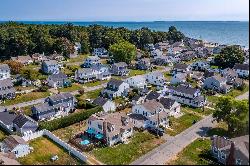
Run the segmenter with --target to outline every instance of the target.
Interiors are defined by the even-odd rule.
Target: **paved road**
[[[170,160],[176,155],[184,149],[182,148],[184,148],[191,143],[196,139],[205,135],[208,130],[216,125],[216,122],[212,122],[213,119],[211,115],[205,118],[176,136],[171,138],[165,143],[156,148],[148,153],[137,160],[131,163],[131,165],[163,165],[168,161]]]

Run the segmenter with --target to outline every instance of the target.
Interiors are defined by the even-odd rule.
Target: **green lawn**
[[[169,81],[170,81],[172,77],[173,76],[169,73],[171,72],[166,72],[165,71],[164,76],[168,82]]]
[[[30,92],[30,93],[19,95],[21,96],[17,95],[15,99],[10,100],[6,100],[5,103],[4,103],[0,105],[8,106],[6,105],[11,105],[19,103],[27,102],[29,101],[38,99],[47,97],[49,96],[49,92]]]
[[[129,77],[132,77],[133,76],[146,74],[148,71],[144,70],[130,70],[129,75]]]
[[[185,113],[185,114],[178,118],[170,117],[170,120],[172,124],[170,127],[171,129],[166,129],[167,134],[168,134],[172,136],[178,135],[180,133],[191,126],[192,126],[192,124],[194,120],[198,121],[202,119],[201,118],[200,116],[189,113]],[[172,128],[174,130],[171,130]]]
[[[165,164],[172,165],[210,165],[217,164],[211,160],[212,158],[210,154],[210,149],[211,141],[208,139],[196,139],[196,140],[186,147],[183,151],[178,154],[177,159],[173,160],[168,163]]]
[[[29,116],[33,113],[32,112],[31,110],[32,106],[29,106],[20,108],[22,110],[25,115]]]
[[[4,131],[0,130],[0,142],[4,140],[6,136],[6,133]]]
[[[94,150],[91,152],[95,157],[97,159],[106,164],[115,165],[124,165],[129,164],[133,161],[146,153],[150,151],[164,142],[162,139],[158,139],[153,135],[147,132],[138,132],[137,134],[136,132],[132,138],[130,138],[130,142],[127,144],[120,144],[116,146],[112,147],[99,148]]]
[[[66,88],[62,88],[58,89],[60,93],[61,92],[69,92],[76,91],[82,89],[82,85],[73,83],[72,86]]]
[[[212,104],[216,104],[217,100],[218,102],[219,97],[217,96],[211,95],[213,96],[206,96],[208,101],[212,103]]]
[[[83,164],[76,159],[69,155],[66,151],[50,140],[44,137],[39,137],[41,138],[38,138],[29,142],[29,145],[34,148],[34,151],[32,152],[28,155],[24,157],[18,158],[18,160],[21,164],[26,165],[70,165]],[[53,155],[57,155],[59,158],[58,160],[53,162],[50,160]]]
[[[246,86],[242,91],[240,90],[234,89],[230,91],[230,92],[226,94],[226,96],[230,96],[234,98],[245,93],[245,92],[249,91],[249,87],[247,84]]]
[[[84,84],[84,86],[89,87],[97,86],[107,82],[110,80],[103,80],[103,81],[89,82]]]
[[[94,91],[87,92],[80,96],[81,101],[82,100],[89,99],[94,99],[98,97],[100,93],[103,89],[102,88]]]
[[[77,56],[79,57],[68,59],[69,64],[70,63],[79,62],[83,62],[85,58],[86,59],[89,55],[90,54],[86,54],[82,55]]]
[[[218,135],[219,136],[229,136],[228,133],[228,127],[226,123],[225,122],[221,122],[217,124],[217,126],[211,129],[207,132],[208,136]]]
[[[185,112],[193,112],[194,114],[197,113],[197,115],[201,116],[205,116],[209,115],[213,113],[213,110],[211,109],[205,108],[203,113],[203,108],[193,108],[186,106],[182,106],[182,111]]]

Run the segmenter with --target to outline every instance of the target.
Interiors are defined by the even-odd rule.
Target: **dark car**
[[[159,136],[163,136],[164,132],[165,131],[161,128],[148,128],[148,131],[153,134]]]

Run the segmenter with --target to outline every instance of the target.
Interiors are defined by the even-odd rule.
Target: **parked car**
[[[148,128],[148,130],[149,132],[158,136],[163,136],[164,132],[165,131],[161,128]]]

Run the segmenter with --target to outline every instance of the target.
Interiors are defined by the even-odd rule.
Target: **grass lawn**
[[[212,158],[209,153],[210,149],[211,141],[208,139],[196,139],[196,140],[186,147],[183,151],[179,153],[176,159],[166,164],[171,165],[206,165],[217,164],[210,160]]]
[[[165,71],[164,76],[168,82],[169,81],[170,81],[172,77],[173,76],[169,73],[171,72],[166,72]]]
[[[249,87],[247,84],[246,86],[242,91],[240,90],[234,89],[230,91],[230,92],[226,94],[226,96],[230,96],[234,98],[247,92],[248,90],[249,92]]]
[[[34,148],[34,151],[32,152],[28,155],[24,157],[18,159],[19,162],[24,165],[72,165],[81,164],[78,160],[69,155],[68,152],[67,152],[56,144],[47,138],[43,137],[39,137],[41,138],[38,138],[29,142],[29,145]],[[50,160],[53,155],[57,155],[59,158],[58,160],[53,162]]]
[[[87,54],[83,54],[85,55],[80,55],[77,57],[76,58],[72,58],[68,59],[69,64],[70,63],[79,62],[83,62],[83,60],[87,58],[89,55]]]
[[[146,74],[148,71],[144,70],[130,70],[129,75],[129,77],[132,77],[133,76]]]
[[[101,148],[96,149],[91,152],[95,157],[97,159],[106,164],[115,165],[125,165],[130,163],[146,153],[150,151],[164,142],[162,139],[158,139],[153,135],[147,132],[138,132],[137,134],[136,132],[132,138],[130,138],[130,142],[127,144],[119,144],[113,147],[109,147]]]
[[[22,110],[25,115],[29,116],[33,113],[32,112],[31,110],[32,106],[26,106],[28,107],[23,107],[19,109]]]
[[[213,110],[211,109],[205,108],[203,113],[203,108],[193,108],[186,106],[182,106],[182,108],[181,108],[183,112],[190,112],[188,113],[193,112],[195,114],[197,114],[199,116],[205,116],[209,115],[213,113]]]
[[[70,92],[82,89],[82,85],[73,83],[71,87],[63,88],[57,89],[61,92]]]
[[[10,100],[6,100],[5,103],[4,103],[0,105],[8,106],[6,105],[11,105],[19,103],[27,102],[29,101],[38,99],[47,97],[49,96],[49,92],[30,92],[30,93],[19,95],[21,96],[17,95],[15,99]]]
[[[4,131],[0,130],[0,141],[3,141],[7,135],[6,134]]]
[[[38,71],[41,67],[41,65],[35,64],[30,64],[25,66],[24,65],[23,69],[28,69],[37,70]]]
[[[79,127],[79,123],[78,123],[71,125],[67,127],[56,130],[51,133],[55,134],[58,137],[62,139],[63,141],[68,142],[70,138],[70,137],[79,132],[83,132],[86,128],[86,125],[85,124],[80,126]]]
[[[229,136],[228,133],[228,127],[226,123],[225,122],[221,122],[217,124],[217,126],[211,129],[207,132],[208,136],[218,135],[219,136]]]
[[[34,86],[22,87],[24,86],[15,86],[15,89],[18,91],[22,91],[27,90],[36,89],[36,87]]]
[[[80,96],[80,99],[84,100],[87,99],[93,99],[97,98],[102,90],[102,88],[94,91],[87,92]]]
[[[84,86],[89,87],[97,86],[102,84],[105,83],[106,83],[110,80],[102,80],[104,81],[100,81],[85,83]]]
[[[194,120],[198,121],[202,119],[201,118],[200,116],[189,113],[185,113],[185,114],[178,118],[170,117],[170,121],[172,122],[171,129],[166,129],[167,134],[171,135],[172,136],[178,135],[180,133],[191,126],[192,126],[192,124]],[[174,130],[171,130],[172,129]]]
[[[218,102],[219,97],[217,96],[211,95],[213,96],[206,96],[208,101],[212,103],[212,104],[216,104],[217,100]]]

